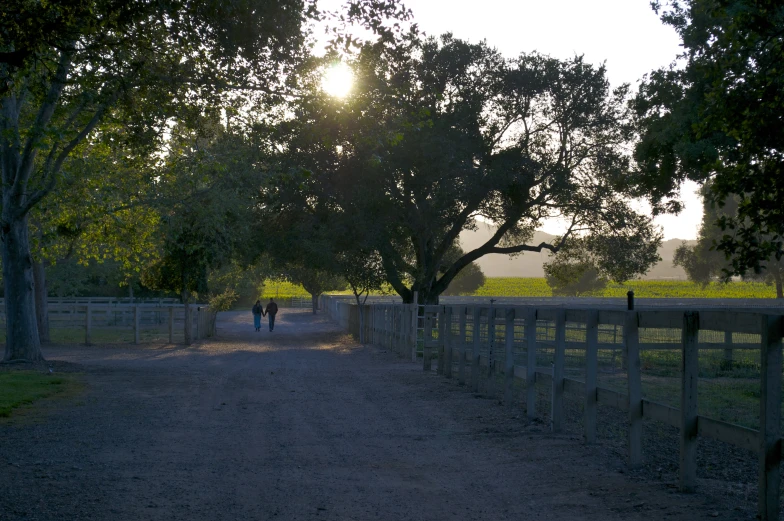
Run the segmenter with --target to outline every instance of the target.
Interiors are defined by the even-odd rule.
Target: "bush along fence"
[[[517,406],[521,401],[529,418],[538,418],[537,395],[545,387],[551,431],[560,432],[565,424],[564,402],[566,394],[582,402],[582,425],[585,443],[594,443],[597,436],[597,404],[604,404],[624,411],[627,419],[627,461],[632,468],[643,465],[642,419],[654,419],[679,429],[679,488],[689,492],[697,486],[697,442],[700,437],[710,438],[754,452],[758,459],[758,500],[760,519],[779,520],[782,401],[782,338],[784,323],[779,309],[730,310],[722,309],[585,309],[574,306],[504,306],[368,304],[363,309],[364,321],[360,320],[359,307],[344,299],[325,297],[322,308],[345,329],[359,338],[361,321],[365,339],[423,364],[425,372],[434,369],[446,378],[455,378],[475,392],[502,394],[505,405]]]
[[[56,303],[50,300],[48,304],[48,318],[53,341],[65,343],[83,341],[88,345],[95,343],[109,343],[121,341],[128,341],[138,344],[144,341],[166,341],[172,343],[185,340],[185,327],[189,327],[190,339],[197,341],[215,335],[216,325],[216,313],[207,305],[190,304],[190,320],[186,320],[186,310],[183,304],[100,304]],[[4,311],[0,311],[0,335],[4,340],[6,323]]]

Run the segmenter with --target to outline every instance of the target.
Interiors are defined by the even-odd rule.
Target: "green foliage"
[[[230,310],[238,299],[237,293],[231,288],[227,288],[221,293],[211,295],[208,299],[209,306],[214,312],[226,311]]]
[[[455,295],[472,294],[484,285],[487,279],[478,264],[472,263],[461,270],[442,294],[445,295]]]
[[[781,2],[748,0],[674,0],[654,3],[664,22],[677,30],[683,40],[684,52],[679,63],[668,69],[654,71],[642,85],[634,103],[641,131],[641,139],[635,152],[644,186],[655,193],[661,209],[675,196],[677,187],[684,179],[711,180],[711,188],[705,195],[714,205],[735,204],[732,199],[737,197],[737,211],[718,217],[715,223],[723,231],[717,239],[717,248],[728,255],[730,263],[723,265],[728,275],[758,272],[767,260],[780,260],[784,251],[784,209],[780,203],[784,196],[784,160],[781,155],[784,145],[781,123],[784,112],[784,76],[781,65],[784,45],[780,30],[784,25],[784,6]],[[677,208],[679,204],[670,202],[670,208]]]
[[[318,296],[327,291],[338,291],[346,289],[346,280],[332,272],[313,268],[306,266],[292,264],[284,268],[283,273],[286,278],[293,283],[301,285],[311,296]]]
[[[301,284],[297,284],[287,280],[275,279],[269,279],[264,281],[260,289],[259,298],[263,300],[271,298],[278,299],[290,298],[295,297],[300,298],[305,298],[310,296],[307,290]]]
[[[723,205],[719,206],[711,201],[710,194],[712,183],[708,182],[702,187],[704,214],[696,245],[690,247],[684,244],[677,248],[673,261],[674,265],[683,267],[691,281],[701,284],[706,285],[713,280],[727,280],[733,271],[732,262],[723,251],[718,251],[717,246],[723,239],[724,233],[718,224],[723,219],[737,219],[740,198],[733,194],[728,195]],[[782,285],[782,272],[784,268],[782,261],[773,258],[760,262],[758,274],[751,270],[742,277],[747,280],[762,280],[766,282],[775,284],[777,297],[784,298],[784,289]]]
[[[241,137],[210,127],[196,130],[182,128],[172,139],[170,155],[163,167],[158,186],[168,207],[168,215],[164,216],[158,231],[163,243],[160,260],[147,267],[142,278],[145,285],[153,288],[169,290],[183,294],[184,299],[191,293],[207,293],[209,273],[230,262],[236,251],[249,240],[251,215],[253,204],[253,184],[258,183],[262,174],[253,167],[254,153]]]
[[[574,296],[596,294],[605,288],[610,279],[620,284],[635,276],[643,274],[660,259],[657,250],[662,241],[659,232],[626,234],[593,235],[570,239],[565,242],[563,247],[544,267],[548,284],[553,290],[553,295],[569,295]]]

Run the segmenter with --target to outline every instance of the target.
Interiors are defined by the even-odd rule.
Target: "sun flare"
[[[351,69],[345,64],[341,62],[331,66],[325,73],[322,79],[322,87],[326,93],[332,96],[341,98],[346,96],[351,90],[353,85],[354,79]]]

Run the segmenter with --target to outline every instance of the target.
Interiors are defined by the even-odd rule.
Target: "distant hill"
[[[541,253],[528,252],[516,257],[494,254],[484,256],[477,261],[485,275],[489,277],[544,277],[543,264],[549,259],[549,253],[545,251]],[[679,239],[671,239],[663,243],[659,250],[662,261],[655,265],[642,279],[647,280],[686,280],[686,274],[682,268],[672,266],[672,260],[676,249],[683,241]],[[465,251],[473,250],[486,242],[492,235],[494,227],[485,223],[478,223],[478,229],[474,231],[463,231],[459,238],[461,246]],[[537,230],[530,244],[536,244],[553,241],[554,236]],[[697,241],[685,241],[691,245]]]

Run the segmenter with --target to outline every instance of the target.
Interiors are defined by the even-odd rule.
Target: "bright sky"
[[[474,42],[485,40],[509,57],[534,50],[560,58],[568,58],[582,53],[588,62],[597,63],[606,62],[608,75],[612,84],[630,83],[635,86],[645,73],[671,63],[679,52],[679,39],[673,29],[662,24],[650,6],[649,0],[402,0],[414,13],[414,20],[425,33],[436,36],[449,31],[457,37]],[[696,194],[696,184],[684,186],[681,196],[687,208],[679,215],[657,218],[657,223],[663,227],[665,239],[695,239],[702,217],[701,201]],[[544,231],[558,233],[558,223],[553,222],[544,227]],[[334,4],[337,0],[326,0],[322,4]]]

